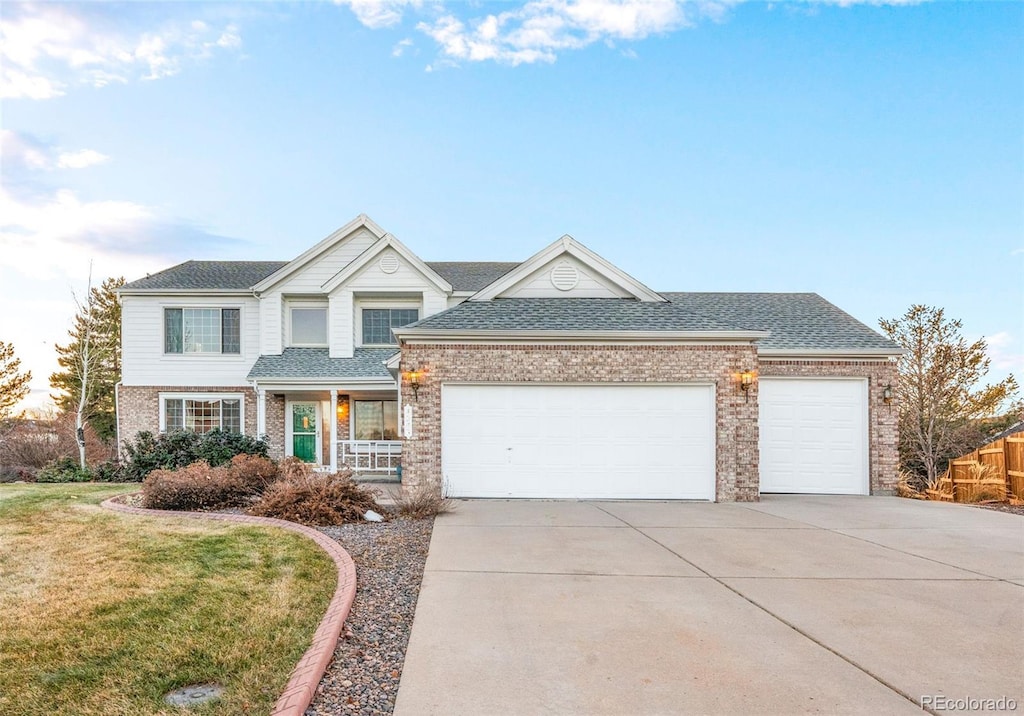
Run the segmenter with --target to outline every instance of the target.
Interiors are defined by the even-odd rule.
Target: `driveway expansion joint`
[[[356,568],[351,556],[335,541],[317,529],[284,520],[239,514],[210,513],[147,509],[123,504],[111,498],[101,503],[103,508],[122,513],[149,516],[195,519],[280,528],[299,534],[315,542],[336,564],[338,581],[335,591],[316,630],[311,638],[311,645],[299,660],[272,711],[270,716],[302,716],[312,700],[320,681],[332,658],[344,623],[351,609],[356,594]]]
[[[630,527],[648,539],[734,594],[795,632],[844,661],[898,695],[920,708],[924,712],[937,716],[938,712],[924,705],[920,701],[881,677],[849,657],[829,646],[797,626],[741,592],[737,589],[684,557],[661,542],[630,523],[626,520],[605,510],[599,506],[594,506]],[[832,531],[812,525],[816,529]],[[809,524],[794,520],[803,524]]]

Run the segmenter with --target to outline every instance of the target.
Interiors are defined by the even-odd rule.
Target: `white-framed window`
[[[367,346],[378,345],[397,345],[397,341],[392,332],[393,328],[410,324],[419,320],[420,312],[418,306],[377,306],[368,304],[360,306],[359,313],[360,317],[361,345]]]
[[[352,413],[353,417],[353,435],[355,440],[398,440],[398,418],[397,401],[391,400],[354,400]]]
[[[164,307],[164,354],[233,354],[237,355],[241,353],[241,310],[237,308],[179,307]]]
[[[163,393],[159,395],[160,415],[160,432],[185,431],[199,433],[205,433],[218,428],[228,432],[242,433],[244,428],[244,398],[241,394]]]
[[[288,345],[295,347],[326,347],[328,343],[328,305],[325,301],[307,300],[291,300],[287,302],[288,326]]]

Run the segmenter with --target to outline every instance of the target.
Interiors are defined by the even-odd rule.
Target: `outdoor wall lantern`
[[[746,402],[749,402],[749,392],[753,384],[754,378],[754,373],[748,370],[742,372],[740,375],[740,388],[744,393]]]
[[[422,384],[423,372],[420,368],[413,368],[406,371],[405,376],[414,395],[414,399],[418,402],[418,392]]]
[[[346,419],[349,413],[349,404],[347,400],[343,401],[339,400],[337,406],[337,417],[342,420]]]
[[[894,396],[893,388],[891,384],[887,384],[884,388],[882,392],[882,396],[883,402],[891,408],[891,404],[893,400]]]

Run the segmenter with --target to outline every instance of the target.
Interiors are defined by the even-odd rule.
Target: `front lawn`
[[[307,647],[337,584],[334,563],[309,539],[279,530],[174,518],[127,515],[101,509],[99,501],[138,486],[76,485],[0,485],[0,713],[10,716],[37,714],[83,716],[106,714],[267,714],[282,690],[291,671]],[[165,704],[161,697],[172,688],[213,681],[227,689],[219,701],[187,712]]]

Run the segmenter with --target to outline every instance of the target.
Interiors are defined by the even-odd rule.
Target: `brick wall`
[[[887,361],[761,360],[759,376],[784,377],[863,377],[868,379],[869,463],[870,490],[872,494],[893,494],[897,480],[898,462],[898,411],[895,404],[887,405],[883,402],[882,391],[887,384],[896,385],[896,363]]]
[[[257,415],[256,394],[250,386],[207,388],[188,386],[122,386],[117,387],[119,436],[121,441],[132,440],[139,431],[148,431],[156,434],[160,432],[159,417],[159,393],[200,393],[213,395],[224,394],[242,394],[244,401],[244,432],[255,436],[257,432]]]
[[[757,367],[756,351],[752,346],[557,346],[417,345],[403,347],[402,368],[415,365],[426,371],[417,401],[406,381],[402,381],[402,402],[414,408],[415,438],[406,440],[403,449],[403,490],[441,490],[440,385],[446,382],[636,382],[659,383],[710,382],[716,385],[716,499],[720,501],[754,501],[758,499],[758,455],[757,404],[753,395],[748,403],[738,385],[738,372]]]

